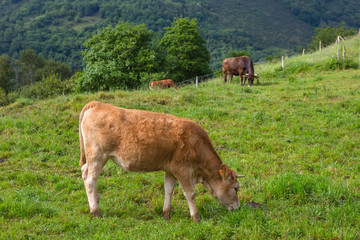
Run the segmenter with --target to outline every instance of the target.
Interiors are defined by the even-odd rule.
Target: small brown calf
[[[82,176],[85,186],[89,204],[90,213],[95,216],[100,216],[100,212],[98,207],[99,197],[96,186],[98,178],[105,163],[110,159],[116,164],[125,170],[133,172],[165,171],[164,180],[165,195],[163,211],[165,220],[170,218],[170,208],[171,196],[177,179],[178,180],[187,199],[193,220],[198,221],[199,215],[194,201],[195,195],[193,186],[197,183],[202,183],[220,203],[229,210],[237,209],[240,205],[237,193],[239,186],[237,178],[242,177],[223,163],[211,143],[206,131],[193,121],[167,114],[120,108],[99,102],[93,101],[85,105],[79,117],[79,133],[81,154],[80,161]]]

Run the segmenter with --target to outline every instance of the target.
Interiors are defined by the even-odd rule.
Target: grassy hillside
[[[322,51],[317,51],[310,54],[300,55],[289,57],[285,56],[285,72],[289,72],[291,73],[296,72],[298,73],[306,71],[318,71],[326,68],[328,69],[341,67],[341,64],[346,64],[353,65],[355,68],[360,66],[359,60],[360,56],[359,55],[360,37],[356,35],[355,37],[350,37],[345,41],[341,41],[340,43],[332,45],[322,49]],[[281,59],[276,59],[270,63],[265,63],[256,65],[256,72],[265,75],[281,75],[282,64]],[[343,47],[345,47],[345,55],[346,59],[347,60],[343,61]],[[340,62],[337,61],[337,53],[339,49]]]
[[[231,51],[247,50],[253,56],[255,61],[262,59],[267,55],[277,54],[283,52],[293,53],[298,46],[302,47],[311,41],[314,27],[332,25],[336,25],[341,21],[352,27],[360,27],[358,21],[360,14],[357,0],[344,0],[325,5],[319,0],[303,4],[303,1],[294,1],[256,0],[249,2],[237,0],[230,0],[225,4],[219,1],[192,0],[176,1],[171,0],[157,1],[145,1],[141,0],[125,1],[114,0],[110,1],[95,1],[65,0],[49,1],[35,0],[0,1],[0,54],[6,54],[16,59],[20,51],[24,49],[31,48],[45,57],[60,61],[67,62],[75,70],[83,67],[81,52],[83,42],[99,28],[122,21],[129,21],[139,24],[145,23],[152,31],[163,33],[165,27],[169,27],[175,17],[184,17],[197,18],[203,37],[207,40],[212,58],[212,66],[215,68],[219,67],[219,62]]]
[[[52,238],[71,239],[180,239],[272,239],[276,238],[295,239],[358,239],[360,231],[360,150],[360,70],[346,71],[318,72],[313,71],[274,77],[262,77],[261,83],[250,88],[240,86],[238,81],[224,87],[219,79],[200,84],[199,89],[194,86],[158,91],[143,90],[135,91],[100,92],[92,95],[61,96],[43,101],[23,99],[0,110],[0,239]],[[203,186],[196,185],[196,203],[202,219],[201,223],[193,223],[190,218],[187,203],[178,185],[175,190],[172,203],[172,219],[166,222],[162,217],[162,208],[164,196],[162,173],[126,173],[108,161],[99,180],[101,219],[91,218],[88,212],[86,195],[79,168],[78,116],[83,106],[90,100],[98,100],[122,107],[169,113],[194,120],[206,129],[217,151],[225,163],[246,177],[240,180],[239,196],[241,203],[240,209],[230,212],[218,204]],[[262,208],[253,208],[250,204],[254,202],[261,204]]]

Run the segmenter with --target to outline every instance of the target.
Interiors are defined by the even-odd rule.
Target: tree
[[[229,53],[228,57],[234,57],[247,56],[251,58],[251,56],[246,50],[234,51],[231,50]]]
[[[82,91],[90,91],[131,88],[132,89],[140,86],[145,81],[147,73],[151,73],[155,60],[155,52],[151,49],[149,44],[152,34],[144,24],[136,25],[126,22],[122,22],[114,27],[109,26],[99,31],[84,43],[85,49],[83,53],[86,64],[83,75],[78,80],[79,89]]]
[[[9,59],[7,55],[1,55],[0,58],[0,86],[6,94],[11,91],[11,85],[10,81],[13,77],[14,75],[14,71],[11,66],[10,63]]]
[[[205,41],[202,37],[197,27],[197,21],[194,17],[190,22],[189,18],[177,18],[172,24],[172,26],[165,28],[166,32],[161,40],[162,45],[164,46],[168,53],[167,61],[167,69],[171,78],[176,81],[179,81],[195,77],[196,76],[205,74],[210,72],[210,55],[208,49],[206,48]]]
[[[16,68],[16,77],[17,87],[19,88],[42,80],[43,77],[46,77],[52,74],[58,74],[60,79],[63,80],[70,77],[72,74],[71,68],[64,63],[57,61],[52,60],[48,60],[39,55],[32,49],[28,49],[20,52],[20,55],[18,59],[14,61]]]
[[[32,49],[21,50],[19,58],[15,60],[15,64],[16,68],[15,69],[17,73],[16,76],[17,87],[19,87],[27,85],[37,81],[41,80],[42,76],[38,74],[37,75],[37,70],[41,68],[45,65],[45,59],[42,57],[36,54],[36,52]]]
[[[320,40],[323,47],[334,43],[335,43],[336,40],[338,36],[345,37],[354,35],[356,33],[355,29],[352,28],[348,29],[345,27],[345,23],[341,23],[337,27],[315,28],[316,33],[314,37],[313,35],[312,41],[309,45],[308,43],[308,48],[311,50],[317,50],[319,46],[319,42]]]

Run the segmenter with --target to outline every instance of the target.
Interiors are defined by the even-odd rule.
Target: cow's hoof
[[[166,220],[170,220],[170,212],[166,211],[168,212],[164,212],[163,215],[164,219]]]
[[[90,211],[90,212],[93,217],[96,217],[101,218],[102,217],[99,210],[97,209],[98,210]]]
[[[197,213],[196,215],[192,216],[193,221],[196,222],[200,222],[201,220],[201,219]]]

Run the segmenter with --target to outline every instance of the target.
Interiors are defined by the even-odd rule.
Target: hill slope
[[[273,239],[277,238],[296,239],[356,239],[360,238],[360,194],[359,190],[360,154],[358,147],[360,143],[360,70],[340,71],[315,71],[290,74],[285,71],[274,78],[265,76],[261,78],[261,83],[249,88],[240,85],[236,78],[231,85],[223,85],[219,78],[200,84],[198,88],[192,85],[177,89],[104,92],[59,97],[41,101],[22,99],[0,110],[0,238],[53,238],[72,239],[76,238],[167,239],[175,238],[198,239]],[[214,147],[223,161],[238,172],[247,176],[240,180],[239,196],[241,205],[239,210],[230,212],[221,206],[201,184],[196,186],[196,202],[202,222],[195,224],[189,219],[187,203],[179,186],[174,190],[170,222],[162,219],[162,210],[164,197],[163,174],[159,172],[137,174],[124,172],[109,160],[99,179],[100,209],[104,217],[100,219],[89,217],[87,201],[79,165],[78,116],[83,106],[92,99],[113,104],[121,107],[167,113],[191,119],[200,124],[208,133]],[[339,45],[334,45],[316,53],[288,59],[295,63],[326,61]],[[345,43],[350,55],[358,51],[360,37],[355,37]],[[279,67],[277,63],[256,67],[259,72],[270,72]]]
[[[293,75],[275,79],[264,79],[263,84],[249,88],[240,86],[238,82],[223,86],[220,79],[200,84],[199,89],[194,86],[158,91],[121,91],[88,95],[63,96],[44,101],[22,100],[0,110],[0,238],[80,238],[167,239],[171,238],[222,239],[236,238],[255,239],[293,238],[356,239],[360,237],[360,211],[359,176],[360,168],[359,135],[360,97],[359,70]],[[246,177],[240,180],[239,196],[241,201],[241,209],[231,212],[220,206],[203,186],[196,186],[196,203],[203,221],[195,225],[188,217],[188,206],[178,185],[174,191],[172,205],[172,218],[169,222],[162,219],[163,193],[163,174],[159,172],[143,174],[126,173],[109,161],[99,179],[100,207],[103,219],[94,219],[88,214],[87,201],[79,167],[78,116],[83,106],[90,100],[97,100],[123,107],[169,113],[196,121],[206,130],[223,161]],[[248,203],[260,203],[262,208],[253,209]]]
[[[218,67],[221,60],[232,50],[238,51],[246,49],[254,57],[255,61],[265,56],[285,49],[293,51],[299,46],[305,46],[310,40],[313,28],[319,24],[336,23],[341,20],[346,21],[350,26],[359,27],[360,8],[357,0],[343,1],[336,1],[340,5],[329,4],[325,6],[326,12],[318,22],[308,21],[311,17],[308,12],[321,13],[325,12],[316,8],[321,2],[320,0],[314,1],[310,4],[299,4],[300,1],[255,0],[248,2],[237,0],[230,0],[224,4],[214,0],[208,1],[203,0],[163,1],[156,0],[150,1],[120,1],[116,0],[108,1],[95,1],[87,2],[76,0],[41,1],[37,0],[15,0],[11,1],[1,1],[0,6],[1,13],[0,20],[0,54],[5,53],[16,58],[21,49],[32,48],[46,57],[67,62],[75,69],[83,66],[81,55],[82,44],[89,34],[93,33],[97,28],[120,21],[130,21],[138,24],[144,23],[151,29],[160,33],[164,31],[164,27],[169,26],[175,17],[184,17],[197,18],[202,34],[207,41],[212,57],[212,67]],[[342,6],[343,11],[338,12],[338,6]],[[337,14],[330,15],[333,11]]]

